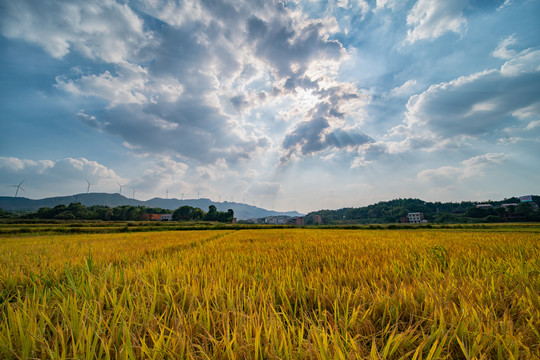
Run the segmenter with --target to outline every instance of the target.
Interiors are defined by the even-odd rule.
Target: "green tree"
[[[190,206],[185,205],[180,207],[173,212],[173,220],[178,221],[183,221],[192,220],[194,208]]]
[[[218,214],[216,206],[212,205],[210,205],[209,208],[209,210],[205,217],[205,220],[210,221],[217,221],[218,219]]]

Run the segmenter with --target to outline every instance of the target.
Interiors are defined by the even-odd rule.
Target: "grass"
[[[197,359],[532,359],[540,357],[540,233],[533,231],[421,230],[265,229],[178,231],[61,235],[5,235],[0,238],[0,358],[13,359],[106,358],[145,359],[187,358]]]

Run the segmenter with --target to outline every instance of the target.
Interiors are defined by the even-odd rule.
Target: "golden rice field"
[[[0,359],[368,359],[540,359],[540,233],[534,231],[370,230],[265,229],[259,230],[174,231],[107,234],[47,235],[33,236],[5,235],[0,238]]]

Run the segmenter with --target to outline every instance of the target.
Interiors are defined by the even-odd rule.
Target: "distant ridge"
[[[0,197],[0,208],[6,211],[36,211],[42,207],[52,208],[61,204],[68,205],[74,202],[79,202],[85,206],[101,205],[105,206],[114,207],[125,205],[136,206],[141,206],[174,210],[181,206],[185,205],[195,207],[207,211],[210,205],[215,205],[218,211],[225,211],[232,209],[237,219],[241,220],[253,218],[258,218],[281,215],[290,216],[301,216],[303,215],[295,211],[281,212],[272,211],[257,207],[245,204],[233,202],[215,202],[205,198],[197,199],[185,199],[187,200],[155,198],[146,201],[142,201],[128,198],[117,193],[86,193],[68,196],[54,197],[34,200],[22,197],[8,197],[4,196]]]

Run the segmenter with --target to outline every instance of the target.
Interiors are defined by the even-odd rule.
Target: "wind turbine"
[[[167,188],[166,193],[166,199],[168,199],[169,190]]]
[[[22,188],[21,184],[22,186],[22,184],[25,180],[24,179],[17,185],[13,185],[10,187],[16,187],[16,190],[15,197],[17,197],[18,193],[19,190],[26,191]]]
[[[89,193],[90,187],[91,185],[95,185],[93,182],[92,184],[88,178],[86,178],[87,184],[88,182],[87,190],[87,194]]]
[[[181,199],[184,200],[184,194],[182,191],[181,195]]]
[[[132,188],[133,192],[133,199],[135,199],[135,195],[136,191],[135,188]]]
[[[120,188],[119,189],[119,194],[121,195],[122,188],[126,186],[124,185],[119,184],[121,183],[116,183],[118,184]]]

